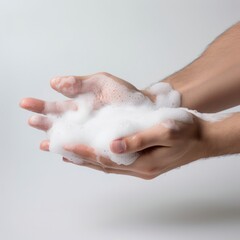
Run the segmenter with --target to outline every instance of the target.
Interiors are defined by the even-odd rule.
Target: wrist
[[[221,149],[223,149],[221,145],[221,141],[222,141],[217,135],[216,123],[207,121],[201,120],[201,140],[203,144],[204,154],[203,158],[212,157],[222,155],[220,152]]]
[[[149,97],[155,104],[157,108],[163,107],[174,108],[180,107],[181,103],[181,97],[179,92],[175,90],[174,90],[170,84],[166,82],[158,82],[154,84],[141,91],[143,92],[142,93]]]
[[[201,132],[202,140],[204,144],[204,148],[206,149],[206,157],[221,156],[221,155],[234,154],[240,153],[240,128],[238,123],[240,120],[240,113],[235,113],[220,121],[212,122],[205,121],[201,120]]]
[[[196,110],[200,112],[215,112],[215,106],[212,106],[211,96],[209,94],[209,83],[213,81],[218,76],[218,72],[213,68],[208,67],[208,64],[204,58],[205,57],[200,57],[189,65],[164,79],[163,82],[167,82],[171,85],[173,89],[179,92],[181,96],[181,107],[183,107]]]

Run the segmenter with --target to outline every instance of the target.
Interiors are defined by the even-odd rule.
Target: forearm
[[[234,113],[229,117],[228,117],[223,120],[216,122],[207,122],[203,121],[202,124],[202,135],[203,141],[205,144],[206,153],[206,157],[226,155],[227,154],[233,154],[240,153],[240,113]]]
[[[204,52],[200,57],[184,68],[163,80],[163,81],[171,84],[173,88],[181,93],[181,106],[197,110],[201,112],[215,112],[229,108],[240,104],[240,23],[238,23],[218,37]]]

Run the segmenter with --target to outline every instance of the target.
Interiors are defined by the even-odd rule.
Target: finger
[[[115,140],[111,142],[110,147],[111,151],[115,153],[130,153],[137,152],[150,147],[157,146],[170,146],[170,136],[174,130],[173,128],[168,128],[164,126],[166,125],[160,124],[157,125],[143,131],[124,138],[118,139]]]
[[[38,113],[42,113],[45,107],[45,101],[33,98],[25,98],[21,100],[19,105],[23,108],[30,111]]]
[[[73,162],[64,157],[61,159],[65,162],[69,163],[73,163],[74,164]],[[79,165],[79,164],[78,163],[78,165]]]
[[[63,161],[77,165],[80,165],[81,166],[86,162],[90,164],[96,165],[100,166],[100,164],[87,159],[82,159],[84,158],[79,156],[82,161],[81,162],[80,164],[78,161],[78,163],[66,158],[67,157],[63,157]]]
[[[141,155],[135,162],[130,165],[127,166],[123,165],[119,165],[113,162],[109,159],[108,158],[100,157],[98,162],[96,160],[97,156],[96,156],[91,148],[87,146],[81,145],[76,145],[74,146],[66,146],[65,149],[69,149],[69,150],[74,148],[74,152],[70,151],[74,153],[80,157],[89,161],[89,159],[94,161],[91,163],[90,161],[90,164],[95,165],[100,162],[100,166],[106,170],[106,169],[112,172],[114,172],[110,170],[124,171],[120,173],[124,174],[123,173],[123,172],[128,174],[129,175],[140,177],[144,179],[151,179],[157,176],[158,174],[158,169],[152,166],[151,162],[149,162],[149,159],[153,159],[155,152],[154,148],[152,151],[148,151],[144,154]]]
[[[30,111],[43,114],[60,114],[66,111],[71,110],[77,110],[77,106],[73,101],[57,102],[47,102],[39,99],[31,98],[25,98],[21,100],[20,105],[23,108]]]
[[[83,159],[82,155],[81,158],[82,162],[81,163],[77,163],[65,157],[61,158],[64,159],[62,160],[68,163],[70,163],[81,166],[85,165],[85,163],[86,163],[96,166],[101,166],[101,165],[97,163],[91,162],[89,160],[85,159]]]
[[[100,165],[98,157],[95,154],[93,149],[87,146],[83,145],[67,145],[69,146],[64,146],[64,150],[68,151],[76,155],[76,157],[78,157],[82,159],[84,159],[84,161],[86,161],[95,165]],[[76,165],[80,165],[82,164],[78,164]]]
[[[50,84],[53,89],[59,92],[68,97],[73,98],[82,93],[92,92],[96,95],[97,95],[102,92],[101,91],[104,85],[105,80],[107,76],[111,76],[110,74],[104,73],[98,73],[94,74],[85,76],[68,76],[56,77],[52,79],[51,78]]]
[[[40,149],[44,151],[49,151],[49,146],[50,144],[49,140],[43,140],[40,145]]]
[[[44,114],[61,114],[65,112],[70,110],[73,111],[77,111],[78,109],[78,107],[73,101],[69,100],[68,101],[60,102],[45,102],[45,107],[43,111]]]
[[[93,149],[90,147],[84,145],[80,145],[81,144],[77,145],[66,145],[64,146],[64,150],[71,152],[75,154],[84,158],[85,159],[90,159],[96,162],[97,162],[97,159]]]
[[[86,79],[88,76],[65,76],[61,77],[56,77],[52,79],[51,78],[50,84],[53,89],[61,93],[66,96],[71,98],[75,97],[79,94],[80,94],[82,86],[82,80]]]
[[[52,127],[52,123],[50,119],[44,116],[37,115],[33,115],[35,116],[30,117],[28,121],[29,125],[40,130],[47,131]]]
[[[93,148],[83,145],[68,145],[63,148],[67,151],[69,151],[77,155],[82,158],[86,159],[89,161],[91,161],[96,164],[97,163],[103,166],[118,169],[123,169],[127,170],[129,166],[119,165],[108,158],[101,156],[96,155]]]
[[[132,176],[145,179],[149,179],[144,174],[132,172],[132,171],[123,170],[119,169],[115,169],[106,167],[100,165],[96,165],[86,162],[85,162],[81,164],[81,166],[90,168],[96,170],[101,171],[107,173],[118,174]],[[71,161],[65,158],[63,158],[63,161],[70,163],[72,163]]]
[[[151,179],[149,178],[153,176],[148,174],[148,171],[145,171],[147,164],[149,167],[152,174],[152,169],[151,165],[145,163],[149,162],[149,157],[151,160],[152,153],[144,154],[138,158],[135,162],[130,165],[119,165],[107,158],[103,157],[96,156],[93,149],[90,147],[82,145],[75,145],[73,146],[66,146],[65,148],[66,150],[70,150],[77,155],[82,158],[93,162],[89,162],[95,165],[98,163],[103,167],[108,169],[112,169],[129,172],[127,173],[130,175],[137,176],[146,179]]]

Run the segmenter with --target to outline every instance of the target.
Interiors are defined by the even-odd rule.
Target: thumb
[[[157,146],[170,146],[170,137],[169,137],[172,133],[173,129],[169,128],[164,124],[159,124],[150,128],[126,137],[119,139],[117,139],[111,142],[110,147],[111,151],[115,153],[130,153],[137,152],[150,147]]]

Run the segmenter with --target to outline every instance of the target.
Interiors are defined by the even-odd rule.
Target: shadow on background
[[[126,207],[122,212],[112,211],[112,213],[108,212],[104,224],[113,227],[121,226],[122,227],[138,227],[145,226],[143,227],[166,226],[194,226],[224,224],[229,224],[236,223],[240,225],[240,203],[236,204],[224,203],[212,203],[197,202],[193,203],[177,203],[176,205],[170,204],[166,205],[166,203],[161,205],[161,203],[150,206],[148,205],[137,210]]]

